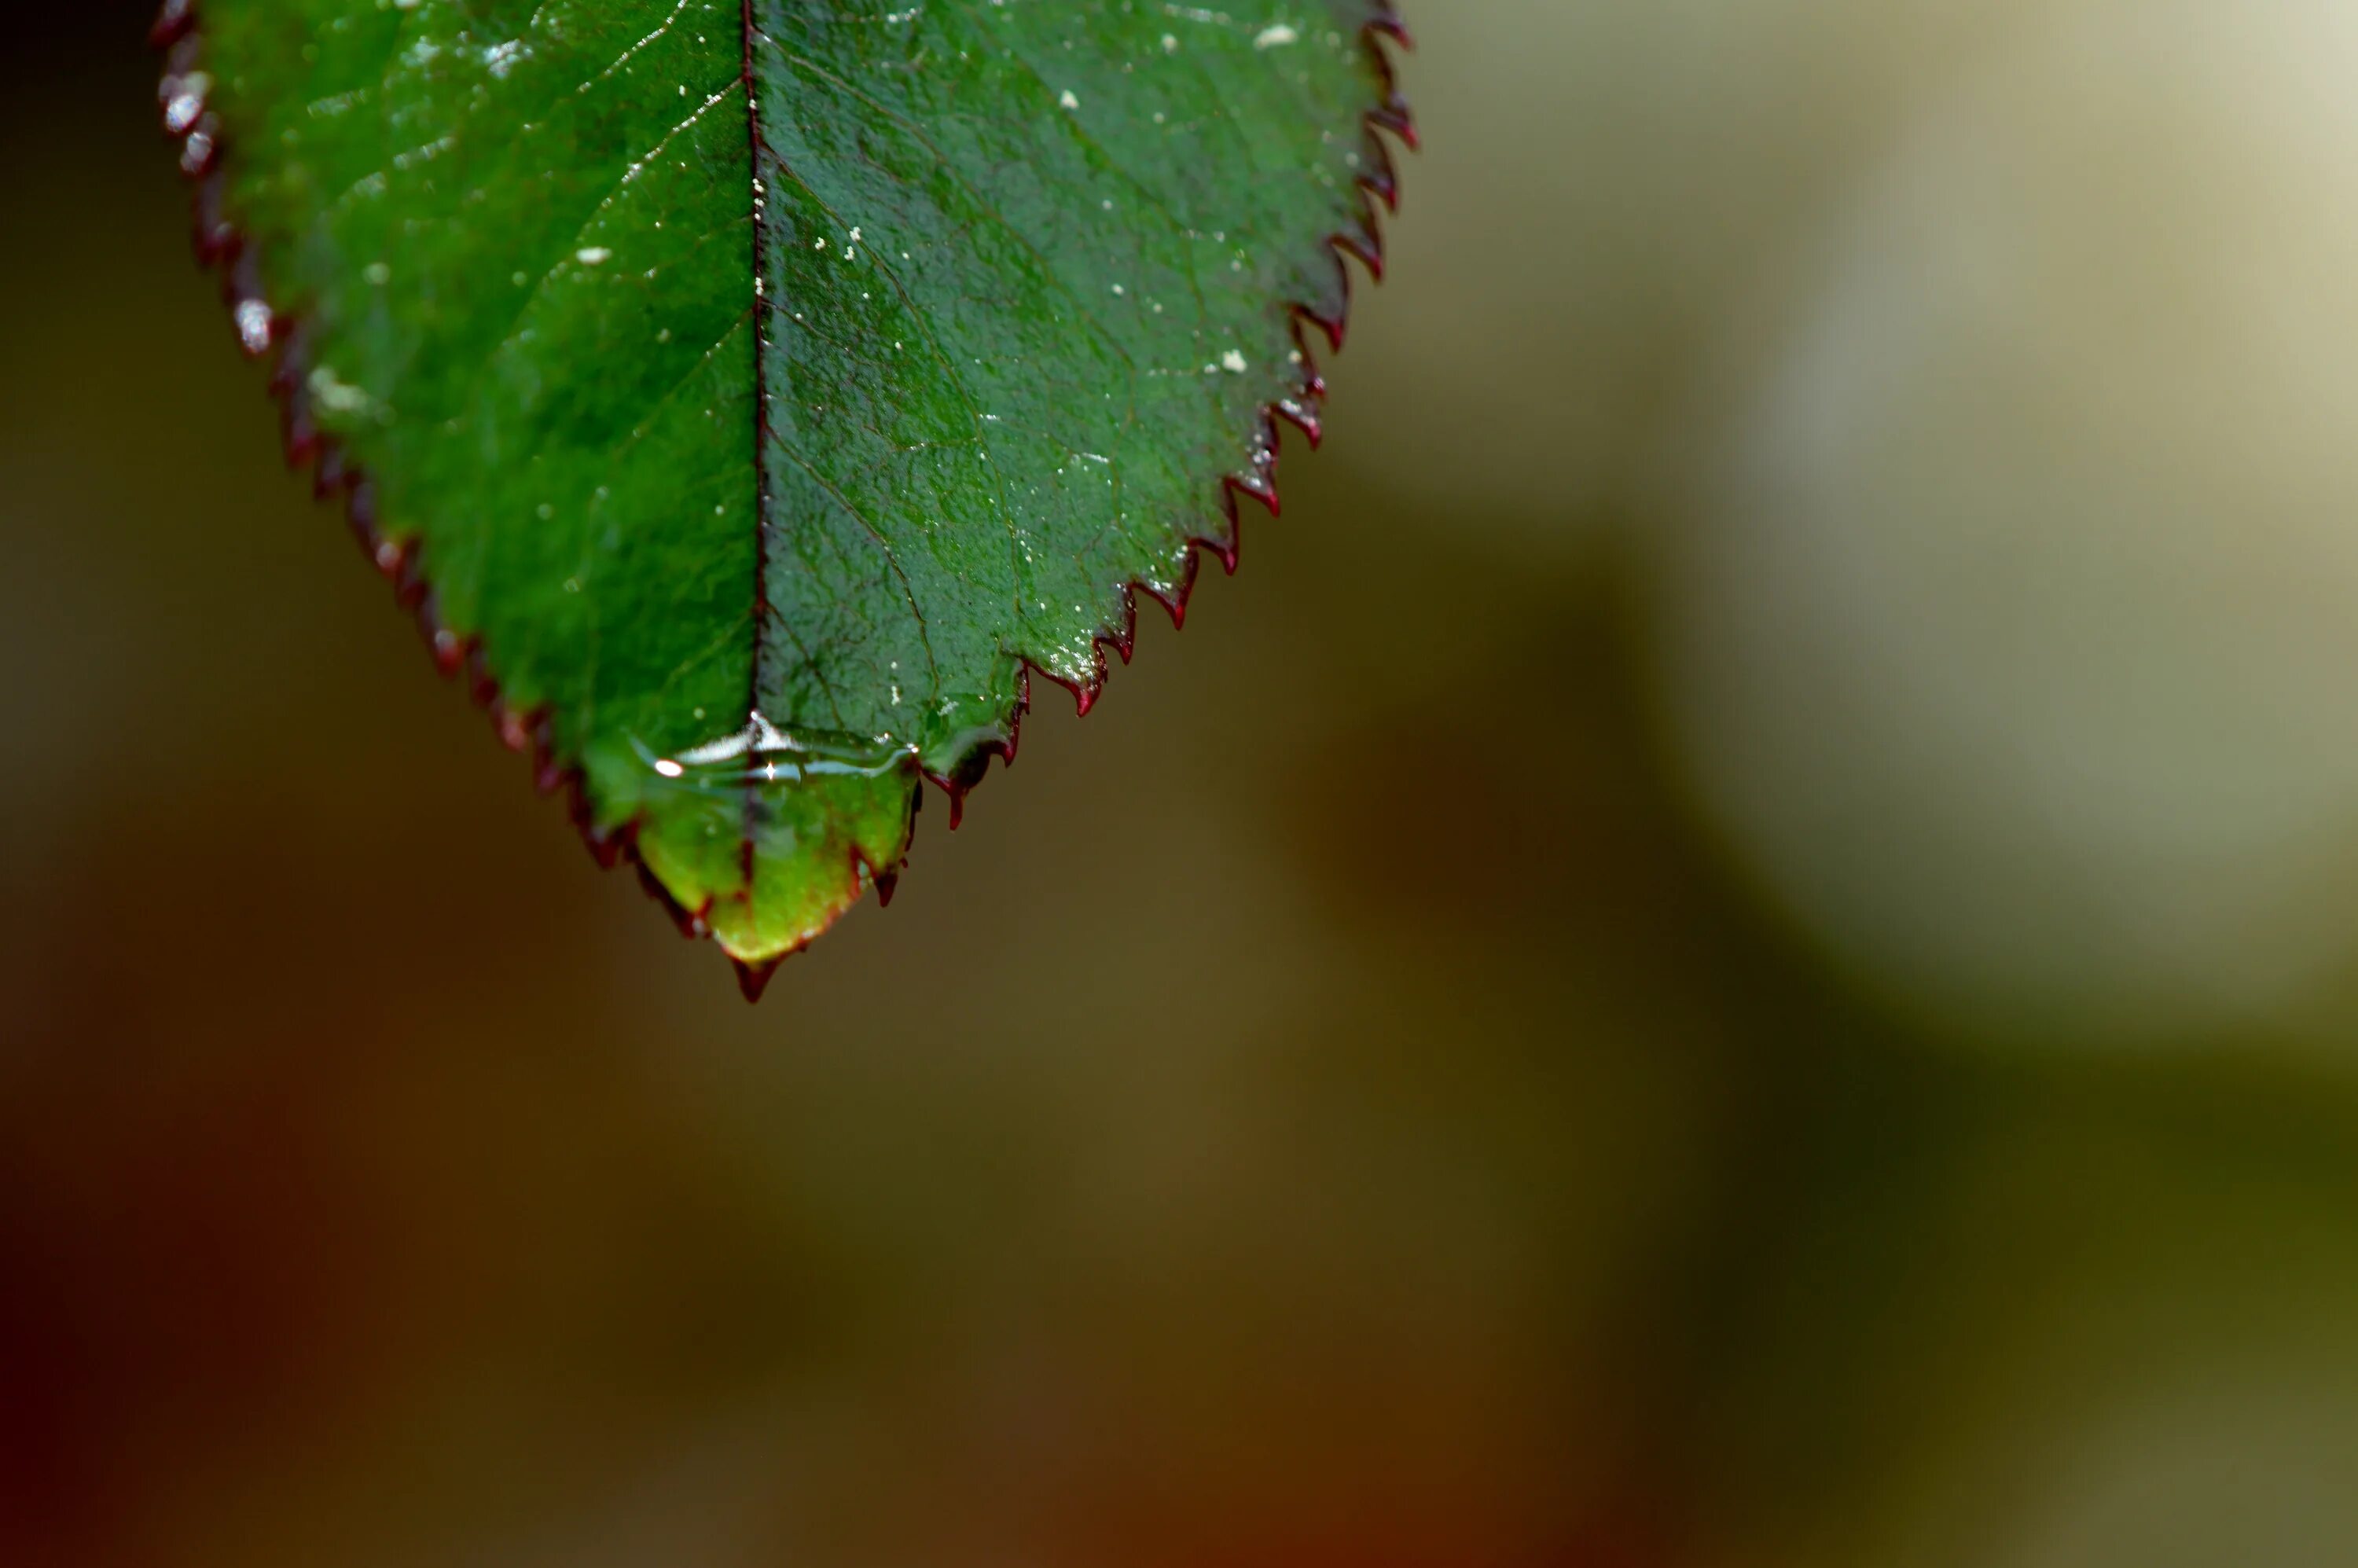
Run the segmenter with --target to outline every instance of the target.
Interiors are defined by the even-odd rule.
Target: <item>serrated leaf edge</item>
[[[221,273],[222,295],[248,357],[272,363],[268,388],[280,411],[283,453],[290,471],[311,470],[315,500],[342,499],[348,524],[363,554],[392,586],[396,603],[412,615],[437,668],[448,679],[460,678],[506,748],[529,757],[538,793],[564,795],[570,819],[601,869],[630,865],[645,892],[690,940],[710,937],[709,908],[686,909],[653,872],[636,847],[640,817],[601,826],[590,801],[584,767],[557,755],[547,710],[519,711],[507,703],[477,635],[460,635],[442,624],[417,542],[391,541],[378,528],[373,484],[335,438],[321,433],[310,411],[306,324],[271,307],[243,234],[224,212],[226,146],[219,118],[207,107],[185,117],[176,113],[174,87],[197,69],[202,53],[199,0],[164,0],[149,42],[168,58],[159,96],[167,136],[179,147],[182,171],[195,185],[191,237],[200,266]],[[1092,637],[1092,673],[1075,681],[1024,658],[1005,740],[979,740],[954,769],[922,774],[946,797],[953,832],[962,824],[966,798],[986,776],[991,758],[1014,764],[1035,674],[1066,689],[1085,718],[1103,694],[1109,676],[1109,649],[1127,665],[1134,650],[1140,592],[1159,602],[1180,630],[1206,552],[1233,576],[1240,560],[1242,497],[1282,515],[1277,481],[1282,421],[1319,447],[1326,386],[1307,330],[1314,328],[1335,353],[1345,345],[1354,290],[1346,257],[1356,258],[1378,285],[1385,276],[1385,240],[1378,211],[1397,212],[1400,187],[1388,135],[1413,153],[1421,140],[1385,42],[1414,48],[1403,17],[1387,6],[1362,27],[1361,41],[1377,69],[1382,100],[1362,115],[1364,160],[1351,227],[1325,240],[1338,276],[1338,308],[1331,318],[1299,301],[1291,304],[1292,331],[1303,377],[1298,391],[1262,408],[1244,469],[1221,476],[1218,514],[1227,522],[1225,535],[1190,535],[1181,580],[1169,594],[1137,578],[1120,589],[1121,618]],[[864,885],[876,887],[881,906],[889,906],[908,856],[892,867],[872,867],[856,847],[851,850],[852,907]],[[758,1001],[779,966],[817,940],[815,935],[789,952],[756,965],[730,958],[748,1002]],[[268,323],[263,341],[243,324],[255,319]]]

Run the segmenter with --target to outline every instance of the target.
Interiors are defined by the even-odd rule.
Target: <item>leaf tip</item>
[[[741,993],[748,1004],[758,1004],[784,960],[784,957],[757,963],[750,963],[741,959],[731,959]]]

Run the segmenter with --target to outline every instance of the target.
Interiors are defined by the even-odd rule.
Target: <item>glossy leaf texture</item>
[[[466,672],[511,745],[536,750],[544,787],[569,786],[585,835],[608,861],[628,856],[692,933],[713,935],[754,980],[904,865],[923,778],[961,798],[994,753],[1011,760],[1033,670],[1094,700],[1109,645],[1127,656],[1138,588],[1181,614],[1202,546],[1233,567],[1238,492],[1274,503],[1275,416],[1315,436],[1320,384],[1303,324],[1341,343],[1350,251],[1379,272],[1374,206],[1394,191],[1382,130],[1410,137],[1379,38],[1400,28],[1376,0],[1280,0],[1241,12],[1124,0],[173,0],[162,18],[164,118],[201,187],[199,246],[225,267],[235,323],[248,351],[276,357],[291,455],[347,497],[364,546],[413,605],[444,667]]]

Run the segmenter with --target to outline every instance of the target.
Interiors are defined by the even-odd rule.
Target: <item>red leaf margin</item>
[[[395,543],[378,528],[373,485],[334,438],[319,432],[309,408],[308,330],[302,322],[270,307],[244,236],[225,214],[224,132],[210,107],[175,113],[203,49],[198,0],[165,0],[149,40],[168,59],[158,93],[166,134],[179,146],[181,170],[196,184],[192,240],[200,265],[222,274],[223,299],[236,319],[252,306],[269,312],[266,340],[240,330],[247,356],[274,362],[268,388],[279,406],[285,460],[291,470],[311,470],[316,500],[342,496],[350,526],[362,552],[392,585],[397,604],[412,614],[438,670],[449,679],[460,676],[507,749],[530,755],[539,793],[565,795],[570,818],[600,868],[630,864],[644,890],[691,940],[709,937],[708,907],[686,909],[650,871],[637,849],[638,818],[607,828],[597,825],[580,765],[557,756],[546,708],[521,712],[507,703],[477,635],[461,636],[442,624],[416,542]],[[962,823],[966,798],[986,775],[992,756],[1013,765],[1035,673],[1070,692],[1083,718],[1095,707],[1109,680],[1108,649],[1128,665],[1133,653],[1140,592],[1160,602],[1180,630],[1206,552],[1234,575],[1241,543],[1240,496],[1282,514],[1277,481],[1281,419],[1319,447],[1325,388],[1306,329],[1315,329],[1334,352],[1344,347],[1354,289],[1346,256],[1358,260],[1376,284],[1385,276],[1385,240],[1377,211],[1397,212],[1400,188],[1388,135],[1413,153],[1421,139],[1384,42],[1415,47],[1402,17],[1386,5],[1363,27],[1361,41],[1377,69],[1383,99],[1362,116],[1363,160],[1351,228],[1327,236],[1341,308],[1330,318],[1298,301],[1291,307],[1292,330],[1304,376],[1301,388],[1261,410],[1244,470],[1222,476],[1219,514],[1227,522],[1226,535],[1191,535],[1180,583],[1169,595],[1137,578],[1121,587],[1121,619],[1092,638],[1093,669],[1085,680],[1067,680],[1025,658],[1006,740],[980,742],[947,773],[924,774],[947,796],[952,831]],[[889,906],[906,860],[892,867],[871,867],[855,848],[852,871],[875,884],[881,905]],[[787,954],[760,966],[731,959],[748,1001],[757,1001]]]

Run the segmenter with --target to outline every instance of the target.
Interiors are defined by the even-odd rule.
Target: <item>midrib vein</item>
[[[749,160],[747,169],[754,301],[752,438],[755,497],[752,510],[754,536],[752,644],[748,684],[746,725],[750,729],[762,702],[761,688],[772,610],[768,594],[768,514],[770,500],[766,440],[769,392],[766,371],[768,340],[767,300],[763,279],[768,258],[762,167],[761,99],[756,67],[757,28],[753,0],[741,0],[741,82],[747,100]],[[746,902],[750,913],[754,892],[759,794],[750,769],[759,764],[749,752],[741,854]]]

